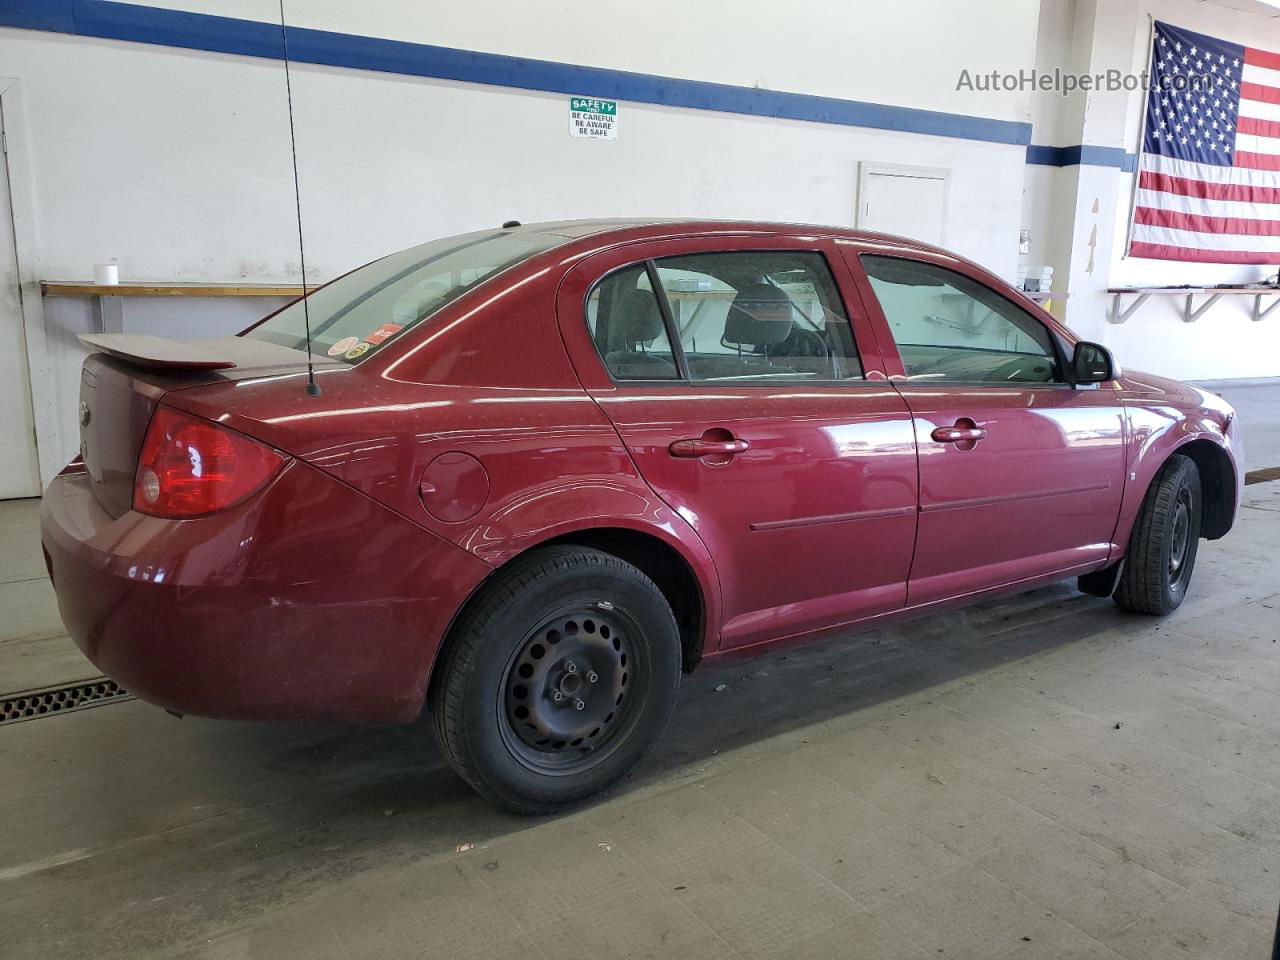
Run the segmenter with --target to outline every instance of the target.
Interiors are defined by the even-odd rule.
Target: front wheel
[[[1143,614],[1162,615],[1170,613],[1182,603],[1193,572],[1201,529],[1201,486],[1197,466],[1189,458],[1175,454],[1166,462],[1144,499],[1132,532],[1124,569],[1113,599],[1122,608]]]
[[[544,549],[516,562],[480,595],[458,623],[431,685],[432,713],[438,742],[457,773],[482,795],[512,811],[525,814],[551,813],[608,788],[627,772],[660,735],[672,711],[680,675],[680,637],[670,606],[657,586],[636,567],[600,550],[567,546]]]

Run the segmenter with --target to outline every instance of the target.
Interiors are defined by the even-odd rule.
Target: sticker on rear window
[[[354,360],[359,358],[371,348],[371,345],[367,343],[360,343],[344,354],[344,358],[348,360]]]
[[[344,354],[353,349],[360,342],[358,337],[354,336],[349,336],[341,339],[336,342],[329,348],[327,352],[329,356],[334,357]]]
[[[402,329],[402,325],[394,323],[384,323],[375,331],[365,337],[365,342],[375,346],[380,344]]]

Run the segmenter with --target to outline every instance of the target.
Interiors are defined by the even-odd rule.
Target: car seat
[[[678,373],[673,363],[664,357],[646,352],[646,348],[665,333],[664,323],[656,298],[650,290],[629,290],[620,297],[609,317],[608,334],[610,348],[605,357],[606,365],[616,379],[627,380],[677,379]]]

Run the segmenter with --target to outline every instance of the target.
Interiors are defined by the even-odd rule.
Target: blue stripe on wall
[[[667,106],[940,136],[995,143],[1029,145],[1031,124],[811,95],[782,92],[470,51],[423,44],[291,27],[288,31],[290,60],[329,66],[492,85],[543,92],[586,95]],[[0,0],[0,25],[230,54],[283,59],[280,28],[273,24],[103,0]]]
[[[53,2],[41,2],[30,0],[0,0],[0,25],[22,28],[70,33],[74,33],[74,16],[71,3],[64,0],[53,0]]]
[[[1027,163],[1062,167],[1076,165],[1084,165],[1110,167],[1126,172],[1133,172],[1136,168],[1136,155],[1126,152],[1123,148],[1082,145],[1063,147],[1033,145],[1027,147]]]

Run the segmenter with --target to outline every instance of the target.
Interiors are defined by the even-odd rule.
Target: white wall
[[[853,224],[858,161],[874,160],[951,168],[948,244],[1010,278],[1015,268],[1023,149],[1017,146],[622,102],[617,142],[588,142],[568,137],[566,96],[317,66],[294,65],[293,87],[309,280],[320,280],[417,241],[503,222],[618,215],[751,218]],[[297,281],[299,269],[282,64],[274,61],[0,28],[0,75],[19,77],[25,124],[37,250],[34,267],[45,279],[84,278],[96,261],[119,257],[122,279]],[[961,69],[1015,68],[1030,58],[1036,31],[1035,5],[1006,0],[981,19],[948,0],[913,0],[840,12],[821,0],[685,3],[657,0],[641,9],[620,0],[534,4],[481,0],[464,5],[314,2],[288,6],[298,25],[637,71],[1023,121],[1029,116],[1029,95],[954,90]],[[43,466],[46,475],[74,452],[79,350],[73,337],[92,322],[89,302],[49,299],[45,305],[58,437]],[[128,304],[132,322],[149,332],[222,334],[243,326],[245,303],[174,301]],[[274,17],[273,2],[167,3],[170,7],[265,20]]]
[[[1028,253],[1019,255],[1019,264],[1053,267],[1064,272],[1070,257],[1074,211],[1074,171],[1068,168],[1029,163],[1024,168],[1021,225],[1029,233],[1030,247]],[[1033,64],[1036,71],[1049,75],[1056,68],[1082,71],[1087,64],[1079,62],[1089,51],[1075,48],[1075,0],[1041,0],[1036,45]],[[1032,93],[1030,106],[1034,145],[1043,146],[1068,146],[1079,141],[1074,135],[1079,124],[1079,107],[1075,102],[1067,103],[1057,91],[1037,90]],[[1052,302],[1051,309],[1061,319],[1065,314],[1065,300]],[[1063,275],[1055,278],[1055,289],[1064,290],[1067,284]]]
[[[617,143],[586,143],[568,138],[565,96],[295,64],[294,95],[308,260],[319,277],[431,236],[505,220],[629,214],[752,217],[850,222],[858,159],[954,166],[958,201],[990,212],[985,223],[963,223],[955,242],[966,252],[1007,273],[1012,252],[1008,216],[1018,202],[999,189],[999,176],[1022,157],[1017,147],[623,103]],[[298,274],[283,71],[280,62],[0,28],[0,72],[20,78],[27,107],[44,271],[53,276],[79,276],[102,257],[120,256],[123,278],[289,280]],[[641,15],[627,2],[522,5],[492,0],[459,6],[385,1],[358,5],[314,0],[289,12],[298,24],[684,77],[1018,120],[1028,116],[1028,95],[954,90],[960,68],[1006,63],[1033,45],[1035,7],[1013,0],[1001,4],[999,37],[944,0],[912,0],[889,11],[868,5],[854,16],[832,17],[830,4],[810,0],[789,4],[784,22],[773,3],[648,4]],[[262,0],[164,5],[269,20],[276,5]]]
[[[288,23],[303,27],[689,79],[796,92],[1011,120],[1025,120],[1030,95],[1020,91],[989,93],[955,89],[960,68],[1014,70],[1026,64],[1036,30],[1038,8],[1025,0],[986,0],[978,17],[971,5],[938,0],[838,3],[828,0],[647,0],[642,4],[621,0],[551,0],[529,4],[503,0],[472,0],[464,4],[410,2],[406,0],[285,0]],[[153,6],[278,23],[278,0],[158,0]]]
[[[1076,50],[1074,42],[1076,5],[1074,0],[1040,0],[1036,42],[1033,64],[1037,72],[1050,73],[1056,68],[1082,70],[1085,64],[1079,61],[1088,53],[1087,49]],[[1068,104],[1058,92],[1051,90],[1035,90],[1030,95],[1031,121],[1033,125],[1033,142],[1040,145],[1066,146],[1074,142],[1074,121],[1079,119],[1067,114],[1078,111],[1074,103]]]

